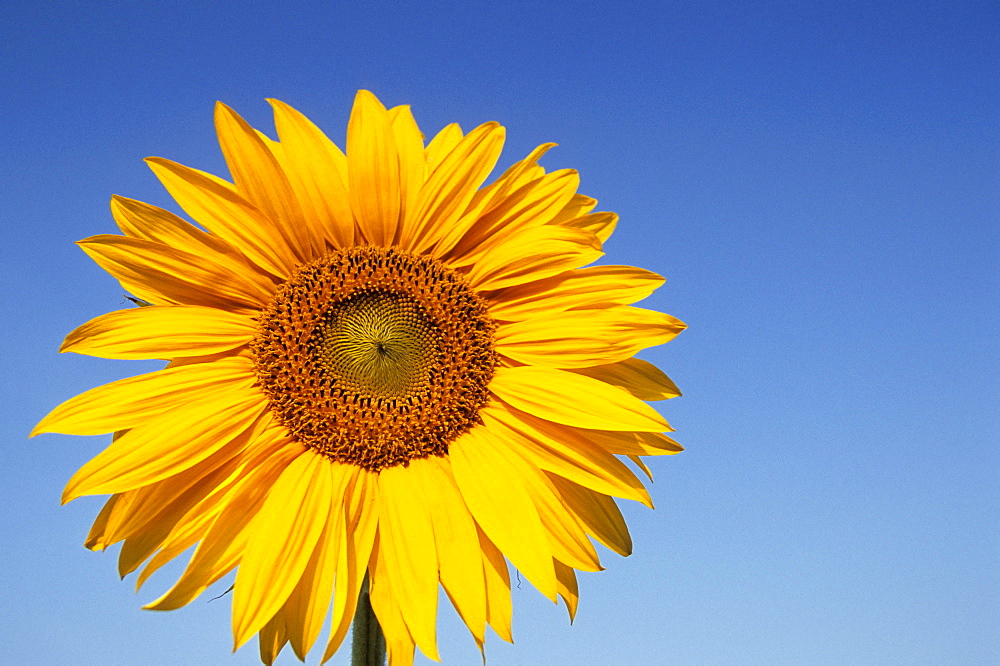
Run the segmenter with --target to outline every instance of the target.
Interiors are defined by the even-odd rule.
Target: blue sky
[[[266,96],[290,102],[341,142],[354,92],[367,87],[389,105],[408,103],[428,133],[456,120],[466,129],[492,119],[508,127],[503,167],[544,141],[561,144],[544,158],[546,168],[579,168],[583,191],[622,216],[606,261],[644,266],[665,275],[669,282],[646,303],[686,320],[690,328],[666,347],[645,352],[675,379],[686,395],[660,406],[687,452],[653,461],[655,511],[627,506],[636,552],[626,560],[602,550],[606,572],[581,575],[581,607],[574,626],[526,583],[514,591],[516,644],[487,640],[489,664],[986,664],[1000,655],[1000,476],[996,398],[1000,240],[1000,8],[989,2],[660,3],[291,2],[60,3],[8,0],[0,8],[0,98],[4,112],[0,159],[4,243],[0,247],[4,401],[0,402],[0,637],[8,663],[133,664],[254,664],[254,643],[230,657],[229,598],[162,614],[138,609],[169,586],[176,569],[157,575],[137,597],[116,575],[116,553],[90,553],[80,545],[102,501],[89,497],[59,508],[61,486],[108,438],[26,437],[32,425],[57,403],[89,387],[157,366],[56,354],[62,336],[81,322],[125,304],[121,288],[72,244],[82,237],[115,231],[107,203],[113,192],[175,209],[141,159],[155,154],[216,173],[226,173],[212,128],[212,104],[224,100],[260,129],[271,130]],[[441,612],[440,641],[445,664],[477,664],[479,654],[451,610]]]

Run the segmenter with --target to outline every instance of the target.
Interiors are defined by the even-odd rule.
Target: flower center
[[[383,248],[363,247],[337,251],[303,268],[279,288],[271,305],[260,316],[258,332],[251,346],[261,388],[270,399],[272,410],[294,438],[336,461],[355,464],[374,471],[418,458],[447,453],[449,443],[481,421],[477,412],[486,403],[496,361],[492,340],[495,326],[482,299],[472,291],[461,276],[432,259]]]
[[[433,323],[411,297],[390,292],[372,291],[360,293],[330,307],[316,328],[318,361],[323,368],[356,390],[390,398],[401,398],[426,386],[430,371],[438,354],[438,342]]]

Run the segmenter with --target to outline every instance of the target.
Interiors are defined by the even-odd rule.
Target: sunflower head
[[[426,142],[407,106],[386,109],[370,92],[360,91],[349,118],[345,153],[301,113],[273,99],[277,140],[256,131],[224,104],[216,108],[216,128],[231,177],[229,181],[162,158],[149,158],[150,167],[194,224],[160,208],[117,196],[111,210],[123,234],[89,237],[80,246],[146,307],[109,312],[70,332],[61,350],[119,359],[168,358],[166,369],[94,388],[58,406],[34,431],[117,435],[111,445],[77,472],[65,488],[65,501],[87,494],[111,494],[86,542],[94,550],[122,542],[118,568],[123,576],[141,567],[138,585],[164,564],[194,546],[190,562],[176,584],[147,608],[181,608],[235,569],[232,630],[237,648],[256,633],[265,664],[288,644],[303,659],[330,618],[325,660],[341,645],[367,579],[371,606],[385,633],[391,665],[412,663],[415,647],[437,659],[435,625],[440,584],[482,650],[487,625],[511,641],[509,561],[551,600],[564,599],[572,617],[579,599],[575,572],[602,569],[594,542],[627,556],[632,545],[615,497],[651,504],[642,483],[621,458],[626,457],[648,474],[641,456],[677,453],[682,448],[663,434],[669,424],[646,402],[680,395],[664,373],[635,354],[674,337],[685,325],[668,315],[632,306],[663,283],[659,275],[628,266],[595,265],[618,219],[614,214],[593,212],[597,201],[576,192],[580,178],[571,170],[547,172],[537,161],[553,144],[544,144],[486,185],[503,145],[504,128],[488,122],[467,133],[451,124]]]
[[[334,461],[357,465],[376,472],[385,467],[407,463],[412,458],[447,454],[448,444],[482,421],[477,414],[487,401],[496,362],[493,340],[495,326],[486,304],[459,275],[433,259],[384,248],[366,246],[337,251],[307,265],[277,289],[275,299],[259,319],[259,330],[251,345],[261,388],[278,416],[294,438]]]

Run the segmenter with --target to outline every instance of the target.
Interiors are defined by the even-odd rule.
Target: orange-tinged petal
[[[231,357],[214,362],[182,366],[124,379],[91,389],[59,405],[36,425],[30,436],[45,432],[81,435],[93,435],[131,428],[174,407],[194,394],[214,391],[234,383],[245,386],[255,381],[252,363],[244,357]]]
[[[330,515],[332,496],[332,481],[328,466],[335,463],[310,449],[291,462],[271,488],[263,505],[250,526],[249,538],[236,577],[233,604],[234,649],[239,647],[262,628],[282,606],[303,574]]]
[[[258,635],[260,657],[262,662],[268,666],[271,666],[288,640],[285,624],[284,614],[279,613],[262,628]]]
[[[110,497],[102,508],[93,525],[84,544],[87,549],[94,550],[104,550],[111,542],[106,539],[106,527],[116,505],[123,496],[120,494],[115,494]]]
[[[539,227],[526,229],[508,236],[499,237],[496,242],[489,243],[488,251],[472,268],[468,275],[469,282],[479,290],[500,289],[549,277],[593,262],[603,256],[599,241],[589,233],[548,225]]]
[[[613,498],[591,490],[559,476],[550,475],[551,480],[567,505],[584,525],[588,533],[605,546],[624,557],[632,553],[632,541],[625,521]]]
[[[540,592],[552,600],[556,601],[556,583],[548,538],[531,495],[522,484],[523,468],[527,466],[521,459],[505,450],[505,445],[498,441],[487,428],[480,427],[471,430],[452,444],[449,455],[456,481],[476,521],[487,535]]]
[[[192,254],[161,243],[116,235],[106,235],[88,238],[77,243],[99,266],[119,280],[125,289],[139,297],[155,304],[174,304],[197,305],[229,309],[260,309],[268,303],[273,293],[273,285],[269,288],[258,283],[255,272],[244,268],[219,255],[212,256],[206,249],[199,254]]]
[[[102,315],[80,326],[68,335],[60,348],[60,352],[70,352],[106,358],[127,359],[167,358],[204,355],[233,349],[250,342],[256,331],[255,322],[247,316],[203,306],[155,306],[113,311]]]
[[[119,573],[123,577],[132,571],[163,545],[176,526],[187,521],[189,512],[224,485],[240,462],[239,455],[252,439],[257,428],[252,426],[200,463],[162,481],[129,491],[134,498],[126,515],[117,520],[113,532],[109,528],[109,539],[127,538],[119,559]]]
[[[642,459],[637,455],[628,455],[628,457],[648,478],[651,482],[653,480],[653,476],[651,471]]]
[[[511,166],[496,181],[476,191],[463,215],[451,229],[446,229],[434,248],[435,256],[442,257],[447,261],[451,261],[451,253],[468,231],[485,213],[502,204],[510,193],[544,174],[529,177],[537,167],[537,160],[546,152],[557,144],[547,143],[537,147],[529,156]]]
[[[643,455],[647,456],[676,454],[684,450],[682,446],[662,433],[591,430],[576,429],[576,433],[586,438],[595,445],[615,455]]]
[[[282,165],[302,206],[306,221],[321,240],[325,240],[336,248],[350,247],[354,242],[354,221],[347,188],[347,159],[341,150],[318,128],[298,111],[278,100],[269,99],[274,111],[277,133],[284,147]]]
[[[250,381],[242,385],[234,384],[226,389],[198,397],[131,430],[78,470],[67,484],[63,496],[63,503],[84,495],[118,493],[151,484],[183,471],[204,460],[236,438],[267,406],[262,396],[250,389]]]
[[[597,305],[602,306],[634,303],[648,296],[665,281],[662,277],[652,272],[628,266],[595,266],[564,272],[552,277],[502,289],[489,297],[491,317],[508,321],[518,321],[535,317],[548,317],[556,313],[575,308],[582,308]]]
[[[559,369],[525,366],[513,368],[498,367],[490,387],[494,395],[511,406],[549,421],[584,428],[607,430],[631,430],[643,432],[658,432],[670,430],[670,426],[653,408],[621,389],[594,379]]]
[[[523,160],[511,166],[496,182],[500,186],[492,198],[494,203],[500,203],[509,194],[527,184],[539,179],[545,173],[537,163],[540,158],[552,148],[559,144],[548,142],[538,146]],[[569,176],[570,172],[562,172],[562,176],[557,177]]]
[[[587,571],[598,571],[602,570],[597,554],[577,519],[567,511],[547,477],[519,447],[514,446],[512,442],[507,442],[509,450],[519,458],[519,480],[531,497],[546,532],[553,556],[575,568]]]
[[[413,220],[415,240],[411,249],[418,253],[428,249],[454,228],[464,213],[477,189],[484,181],[497,162],[503,145],[506,130],[497,123],[491,122],[480,126],[469,132],[433,170],[420,191]]]
[[[135,588],[137,592],[148,581],[149,577],[163,566],[193,546],[205,536],[213,522],[217,518],[222,507],[220,501],[222,493],[212,493],[200,503],[176,525],[162,542],[159,548],[137,576]]]
[[[235,489],[239,488],[246,478],[256,474],[247,474],[248,469],[256,471],[259,464],[265,471],[269,467],[268,463],[276,458],[274,452],[275,434],[283,431],[269,411],[265,411],[259,419],[240,438],[246,438],[248,445],[240,451],[224,469],[213,471],[211,475],[218,479],[205,496],[190,510],[163,541],[159,549],[137,578],[136,589],[137,591],[155,571],[199,541],[206,538],[220,516],[227,508]],[[141,488],[126,494],[140,496],[146,488]],[[254,513],[249,506],[241,506],[249,516]],[[278,451],[283,451],[280,445]]]
[[[116,223],[126,236],[164,244],[187,253],[210,257],[213,263],[224,262],[227,267],[240,273],[246,279],[256,280],[273,291],[273,282],[256,268],[234,247],[219,237],[205,232],[170,212],[150,204],[113,194],[111,201],[111,211]]]
[[[557,578],[559,594],[566,603],[571,624],[574,619],[578,606],[579,594],[577,581],[574,570],[556,559],[554,563]]]
[[[562,224],[568,221],[585,215],[591,212],[597,205],[597,200],[591,197],[576,193],[570,200],[551,220],[551,224]]]
[[[624,389],[641,400],[650,401],[667,399],[680,396],[681,393],[672,380],[653,364],[637,358],[631,358],[615,363],[585,368],[576,369],[575,372],[609,383]]]
[[[270,149],[251,126],[229,107],[219,101],[215,110],[215,123],[220,145],[236,187],[240,194],[272,222],[275,235],[280,235],[293,255],[300,261],[307,261],[312,258],[312,240],[306,232],[302,209],[284,172]]]
[[[617,214],[609,212],[602,212],[582,216],[560,223],[564,227],[584,230],[594,234],[599,239],[602,244],[607,242],[616,227],[619,217]]]
[[[294,272],[296,265],[295,256],[272,222],[236,191],[235,187],[208,174],[162,158],[151,157],[145,161],[178,204],[196,221],[231,244],[259,267],[277,277],[287,277]]]
[[[518,445],[518,451],[540,469],[568,478],[584,486],[603,493],[637,501],[652,507],[649,495],[642,483],[621,461],[588,439],[586,430],[548,422],[504,405],[489,405],[480,412],[488,425]]]
[[[246,443],[245,435],[232,441],[206,461],[167,480],[131,491],[138,497],[128,518],[119,529],[124,533],[128,533],[119,555],[119,573],[122,578],[132,572],[155,553],[169,555],[164,552],[168,539],[178,527],[182,533],[190,523],[200,523],[203,529],[194,536],[203,536],[208,526],[207,521],[198,521],[200,513],[196,510],[204,500],[215,492],[220,483],[224,483],[237,463],[235,455]],[[184,550],[174,547],[174,557]],[[186,540],[187,547],[192,545],[196,540]],[[137,588],[145,580],[141,578],[137,583]]]
[[[190,563],[176,584],[162,596],[144,607],[151,610],[174,610],[189,603],[238,564],[245,549],[250,531],[248,527],[258,512],[274,483],[293,460],[307,452],[301,444],[291,441],[283,441],[277,436],[282,430],[274,429],[269,433],[272,446],[270,454],[249,470],[243,479],[226,494],[228,502],[193,553]]]
[[[502,199],[476,221],[458,244],[453,253],[455,263],[459,265],[475,264],[490,253],[495,242],[525,230],[544,225],[569,201],[579,184],[579,174],[573,170],[561,170],[543,176],[522,186]]]
[[[371,244],[386,247],[392,244],[397,230],[400,211],[400,185],[399,158],[390,117],[386,109],[371,92],[362,89],[356,96],[348,126],[347,141],[347,152],[349,183],[349,196],[354,216],[362,232]]]
[[[497,634],[504,640],[508,642],[513,642],[511,629],[512,609],[510,594],[510,580],[508,566],[503,555],[477,524],[477,531],[483,556],[484,577],[486,582],[487,596],[487,621]]]

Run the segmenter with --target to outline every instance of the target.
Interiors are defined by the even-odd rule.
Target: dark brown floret
[[[360,247],[337,251],[305,267],[280,287],[271,305],[260,317],[258,333],[252,344],[259,382],[271,401],[271,408],[295,439],[337,461],[359,465],[373,471],[425,457],[446,454],[450,442],[480,422],[479,409],[486,403],[496,361],[493,345],[494,325],[484,301],[455,273],[434,260],[384,248]]]

